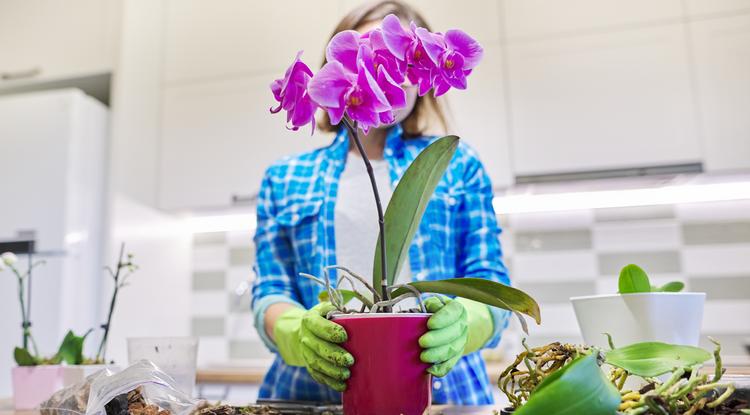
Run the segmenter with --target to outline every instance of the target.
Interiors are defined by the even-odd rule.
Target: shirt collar
[[[389,159],[393,157],[401,157],[403,150],[403,129],[401,124],[396,124],[389,128],[386,136],[384,154],[384,159]],[[332,143],[328,148],[330,159],[334,160],[338,163],[345,162],[349,147],[349,137],[348,130],[342,126],[339,129]]]

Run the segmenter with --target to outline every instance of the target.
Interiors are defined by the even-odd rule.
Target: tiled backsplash
[[[745,342],[750,341],[750,201],[588,210],[549,213],[515,214],[500,217],[505,260],[509,267],[514,285],[527,291],[540,302],[544,324],[530,327],[529,344],[538,344],[555,340],[581,341],[569,296],[612,293],[617,291],[616,278],[622,266],[632,262],[641,265],[657,284],[676,279],[684,281],[688,290],[707,292],[707,300],[703,325],[704,334],[713,336],[722,341],[726,355],[742,355]],[[248,280],[253,277],[251,267],[253,259],[252,232],[198,233],[194,238],[193,308],[192,325],[193,334],[201,337],[200,365],[229,360],[268,359],[271,355],[263,347],[253,327],[249,306]],[[499,358],[503,353],[514,353],[520,346],[520,329],[513,323],[499,350],[489,354]]]

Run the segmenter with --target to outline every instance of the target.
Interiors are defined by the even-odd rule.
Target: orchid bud
[[[11,266],[17,263],[18,259],[16,255],[14,253],[10,252],[6,252],[1,255],[0,254],[0,259],[2,259],[2,263],[4,263],[4,265]]]

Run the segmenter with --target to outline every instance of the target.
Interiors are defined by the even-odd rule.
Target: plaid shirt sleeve
[[[502,260],[502,253],[499,238],[501,232],[492,203],[493,195],[492,184],[481,162],[474,152],[469,149],[464,178],[465,191],[462,196],[461,206],[458,210],[456,225],[458,257],[457,270],[459,276],[489,279],[503,284],[510,285],[507,269]],[[490,307],[494,326],[494,333],[485,346],[491,348],[497,346],[500,340],[501,333],[507,326],[510,313],[506,310]]]
[[[276,351],[276,346],[266,333],[265,326],[265,310],[273,304],[283,302],[303,307],[295,297],[290,275],[294,275],[293,253],[290,240],[275,218],[276,211],[273,199],[272,168],[267,171],[262,183],[259,193],[257,208],[257,227],[254,239],[256,248],[256,260],[254,268],[256,276],[252,288],[252,306],[255,326],[262,340],[271,351]]]

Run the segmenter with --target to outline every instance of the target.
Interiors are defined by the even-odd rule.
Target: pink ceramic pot
[[[67,367],[59,365],[42,365],[38,366],[20,366],[12,368],[13,399],[15,410],[30,410],[37,407],[54,393],[62,388],[73,384],[83,379],[83,374],[82,370],[76,367]]]
[[[428,330],[426,324],[430,314],[359,314],[336,316],[333,320],[344,327],[348,334],[348,340],[342,345],[354,356],[355,362],[351,369],[351,376],[347,383],[347,389],[343,395],[344,415],[420,415],[428,413],[431,402],[431,376],[426,371],[430,366],[420,361],[421,348],[418,343],[418,338]]]

